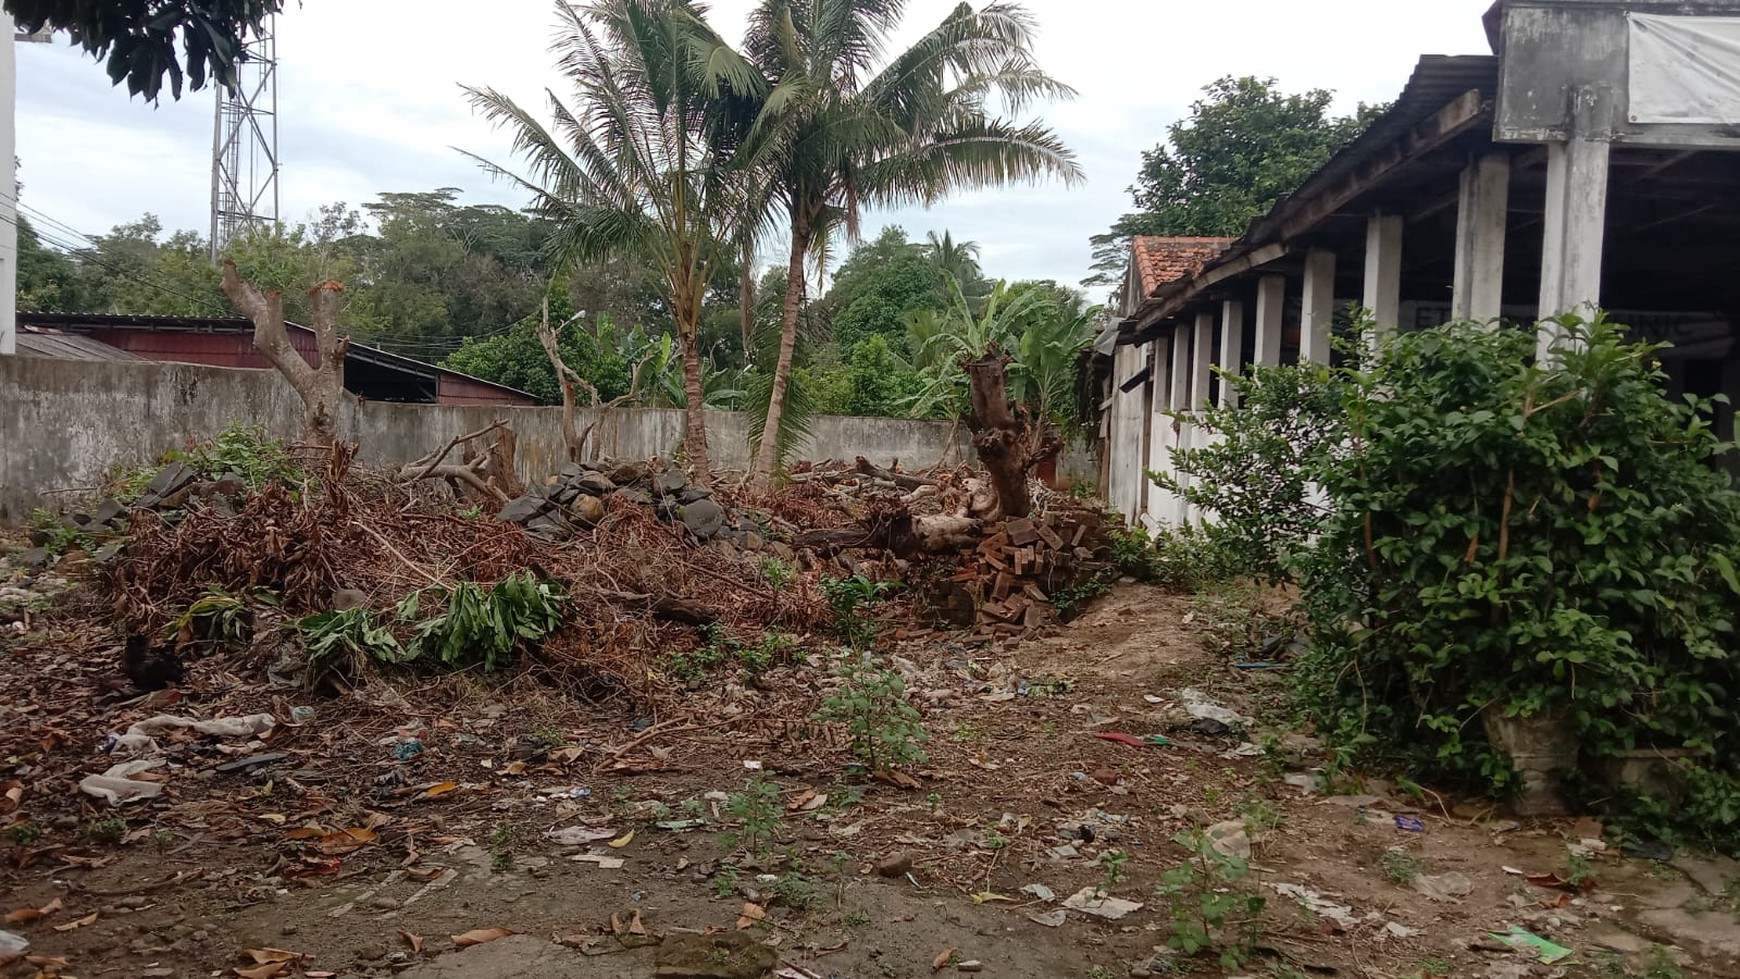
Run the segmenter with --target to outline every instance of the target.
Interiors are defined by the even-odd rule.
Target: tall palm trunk
[[[740,312],[744,362],[749,364],[754,358],[753,339],[754,317],[754,307],[756,300],[756,284],[753,273],[753,265],[755,250],[752,242],[746,241],[742,246],[740,280]]]
[[[692,297],[692,289],[676,289],[680,304],[675,311],[678,339],[683,359],[683,383],[685,395],[685,421],[684,454],[696,484],[705,485],[712,483],[706,432],[704,389],[701,366],[699,334],[700,301]]]
[[[804,263],[810,247],[811,232],[808,221],[794,212],[792,224],[792,243],[782,315],[780,347],[774,371],[771,394],[750,485],[758,491],[767,491],[778,458],[778,439],[793,360],[798,317],[805,281]]]

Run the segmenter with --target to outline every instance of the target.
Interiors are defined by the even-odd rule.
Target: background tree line
[[[609,400],[628,392],[633,365],[647,358],[642,402],[680,408],[685,402],[670,341],[675,332],[664,288],[650,265],[620,254],[561,268],[546,251],[550,223],[538,216],[500,206],[464,204],[456,187],[384,194],[357,210],[341,202],[322,207],[308,222],[242,235],[228,250],[241,275],[264,287],[284,290],[291,320],[307,320],[305,283],[336,279],[346,286],[345,324],[357,340],[528,391],[549,403],[560,399],[556,375],[536,336],[539,306],[548,294],[564,357]],[[933,232],[918,242],[896,225],[852,247],[817,299],[802,304],[793,369],[814,413],[943,418],[954,405],[925,395],[939,329],[951,311],[953,281],[973,309],[981,308],[994,286],[980,266],[978,244]],[[158,218],[149,213],[87,240],[55,226],[20,222],[20,309],[184,316],[231,316],[205,236],[190,230],[166,232]],[[750,346],[744,346],[740,261],[730,258],[715,270],[704,307],[701,331],[706,401],[710,407],[743,407],[749,388],[770,369],[772,338],[776,340],[787,273],[783,265],[765,269],[750,292]],[[1084,345],[1092,336],[1083,293],[1048,280],[1028,280],[1007,289],[1048,299],[1052,307],[1007,324],[1012,338],[1036,324],[1078,329],[1069,339]]]

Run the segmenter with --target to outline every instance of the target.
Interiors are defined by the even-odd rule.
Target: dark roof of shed
[[[16,353],[21,356],[88,361],[138,361],[143,359],[132,353],[84,336],[54,332],[44,332],[24,326],[18,333],[16,339]]]
[[[250,320],[238,317],[163,316],[158,315],[27,311],[21,310],[16,314],[20,327],[32,326],[56,329],[97,328],[127,328],[222,333],[251,333],[253,326]],[[475,376],[397,354],[353,340],[346,356],[427,377],[443,374],[464,378],[535,401],[538,397],[525,391]],[[286,327],[306,333],[313,332],[309,327],[287,320]]]

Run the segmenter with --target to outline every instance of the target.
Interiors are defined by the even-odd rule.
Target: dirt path
[[[154,712],[147,706],[92,708],[89,718],[31,708],[32,699],[82,682],[69,640],[19,643],[0,659],[0,688],[32,693],[1,710],[0,784],[17,777],[39,836],[16,848],[0,879],[4,910],[60,906],[39,920],[4,925],[81,978],[219,975],[254,966],[243,950],[284,949],[303,957],[268,975],[405,975],[417,979],[652,976],[659,953],[706,929],[744,930],[774,945],[788,976],[919,977],[956,970],[1023,979],[1178,973],[1263,976],[1626,976],[1677,957],[1682,975],[1740,975],[1740,945],[1726,867],[1708,863],[1659,864],[1596,852],[1586,859],[1592,890],[1542,887],[1504,869],[1570,875],[1570,845],[1600,830],[1568,822],[1523,823],[1450,800],[1420,805],[1375,780],[1308,795],[1310,742],[1258,723],[1249,738],[1190,715],[1185,690],[1246,717],[1274,716],[1281,674],[1237,669],[1203,647],[1203,602],[1134,586],[1117,591],[1060,637],[997,653],[932,641],[893,649],[930,736],[913,788],[866,782],[805,722],[724,724],[795,692],[733,685],[696,697],[692,713],[643,719],[605,714],[528,689],[475,689],[435,706],[411,707],[428,691],[369,689],[370,704],[310,703],[198,670],[175,713],[204,716],[315,706],[318,720],[286,728],[258,748],[290,757],[235,775],[200,764],[174,769],[163,795],[113,825],[108,809],[73,795],[72,781],[113,762],[91,750],[102,734]],[[1194,959],[1169,955],[1175,922],[1155,886],[1189,857],[1175,833],[1232,822],[1252,844],[1252,876],[1184,888],[1181,904],[1228,891],[1264,897],[1253,961],[1220,965],[1224,936]],[[752,779],[778,788],[767,846],[728,841]],[[1516,925],[1574,952],[1549,968],[1486,937]],[[1144,906],[1114,921],[1060,908],[1064,899],[1093,887]],[[395,727],[416,716],[424,753],[394,761]],[[517,934],[460,950],[451,936],[493,927]],[[515,759],[531,735],[579,749]],[[566,845],[547,833],[574,826],[596,829],[599,839]],[[1168,741],[1137,746],[1095,736],[1113,733]]]

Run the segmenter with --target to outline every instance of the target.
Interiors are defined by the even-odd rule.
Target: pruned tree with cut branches
[[[343,383],[345,360],[351,343],[348,336],[340,334],[337,321],[343,301],[343,285],[331,279],[310,288],[311,327],[316,339],[317,364],[311,366],[293,345],[286,326],[282,291],[263,292],[252,282],[241,278],[233,261],[226,259],[222,264],[221,288],[234,307],[254,323],[254,345],[290,384],[304,402],[303,440],[327,448],[337,443],[339,411],[346,394]]]
[[[610,410],[632,403],[640,398],[642,372],[654,354],[649,354],[634,362],[628,392],[606,401],[602,398],[598,388],[567,364],[561,354],[557,329],[550,324],[547,299],[542,307],[538,338],[558,378],[562,400],[562,432],[569,460],[577,463],[593,455],[591,436]],[[576,423],[576,389],[584,390],[590,398],[590,417],[583,430]]]

